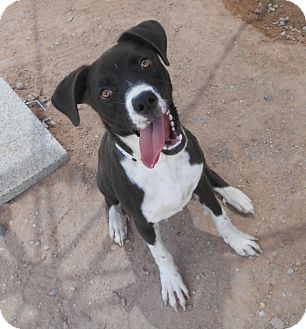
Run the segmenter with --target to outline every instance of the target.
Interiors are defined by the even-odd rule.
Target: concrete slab
[[[68,160],[68,155],[64,149],[35,116],[4,80],[0,76],[0,206],[13,198],[49,174]]]

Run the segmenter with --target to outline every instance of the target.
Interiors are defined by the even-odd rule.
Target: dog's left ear
[[[155,51],[157,52],[165,64],[165,65],[170,66],[167,56],[167,39],[166,34],[164,29],[160,23],[154,20],[149,20],[143,22],[136,26],[128,30],[122,34],[118,40],[118,42],[125,41],[134,41],[146,44]]]

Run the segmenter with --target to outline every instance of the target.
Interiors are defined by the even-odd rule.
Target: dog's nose
[[[132,103],[134,110],[138,113],[145,114],[154,109],[155,109],[158,101],[157,96],[151,91],[143,91],[132,99]]]

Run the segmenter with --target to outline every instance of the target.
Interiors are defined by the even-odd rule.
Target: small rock
[[[273,6],[274,9],[278,9],[279,7],[280,6],[276,4],[274,5]]]
[[[74,18],[74,15],[72,13],[68,13],[65,18],[65,22],[68,23],[72,22]]]
[[[271,7],[269,7],[268,10],[272,12],[275,12],[277,10],[275,8]]]
[[[270,322],[274,329],[282,329],[284,328],[284,324],[283,321],[277,318],[273,318]]]
[[[17,81],[15,84],[15,88],[18,90],[23,90],[24,88],[24,86],[22,82],[21,81]]]
[[[264,100],[268,101],[272,101],[273,99],[274,98],[270,95],[266,95],[265,97],[264,95]]]
[[[302,30],[304,34],[305,32],[306,34],[306,26],[303,26]]]
[[[279,21],[279,25],[282,26],[286,25],[284,24],[286,23],[282,20],[283,21]]]
[[[117,251],[120,247],[116,244],[112,244],[110,248],[112,251]]]
[[[265,306],[265,305],[262,301],[260,304],[261,309],[262,308],[266,307]]]
[[[58,294],[59,290],[59,289],[55,287],[51,289],[48,293],[49,296],[56,296]]]
[[[0,225],[0,238],[5,236],[7,232],[7,231],[6,227],[1,224]]]
[[[267,6],[269,8],[273,7],[273,4],[272,3],[268,3]]]
[[[289,17],[287,17],[289,16],[285,17],[285,21],[288,22],[289,21]]]
[[[126,298],[122,297],[121,296],[120,301],[122,305],[127,305],[127,301]]]
[[[44,251],[47,251],[51,248],[47,245],[45,245],[43,248]]]
[[[260,15],[262,14],[262,8],[256,8],[255,10],[255,14]]]
[[[284,31],[280,34],[282,37],[286,36],[286,31]]]
[[[290,269],[288,269],[287,273],[289,274],[287,275],[291,275],[295,272],[294,271],[291,267]]]
[[[259,311],[258,314],[260,317],[264,317],[266,315],[264,311]]]
[[[198,282],[201,278],[201,277],[198,273],[195,277]]]
[[[281,17],[280,16],[279,21],[285,21],[285,18]]]

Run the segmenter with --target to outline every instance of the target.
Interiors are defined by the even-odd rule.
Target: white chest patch
[[[132,182],[144,191],[144,198],[141,206],[141,210],[143,214],[149,222],[155,223],[167,218],[182,210],[184,206],[188,203],[191,198],[192,194],[200,179],[203,168],[203,164],[196,164],[192,165],[188,162],[190,157],[187,151],[184,150],[176,155],[170,156],[166,156],[161,153],[160,158],[158,162],[153,169],[146,168],[140,161],[134,162],[128,158],[124,158],[121,163],[127,175]]]

